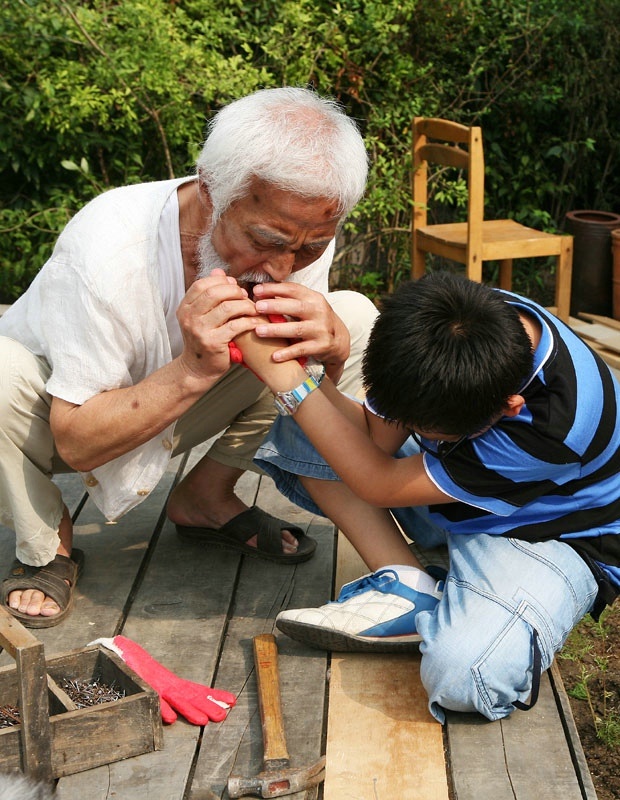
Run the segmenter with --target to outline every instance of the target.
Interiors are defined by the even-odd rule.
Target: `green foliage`
[[[410,128],[413,115],[441,116],[483,126],[487,167],[486,202],[489,216],[509,216],[546,229],[561,228],[567,209],[594,207],[611,211],[619,194],[620,3],[613,0],[417,0],[181,0],[0,0],[0,231],[0,303],[16,298],[43,263],[60,228],[87,199],[113,186],[191,172],[207,119],[225,102],[264,86],[309,84],[341,101],[363,129],[372,163],[369,191],[343,230],[339,260],[340,285],[355,285],[373,296],[391,289],[409,273],[410,175]],[[539,275],[540,266],[524,266],[515,276],[530,293],[544,290],[548,281]],[[437,186],[446,210],[462,208],[463,186]]]
[[[605,609],[599,620],[595,621],[588,615],[572,630],[559,656],[561,659],[573,661],[579,664],[578,678],[573,685],[567,687],[568,692],[573,698],[587,703],[597,737],[611,749],[620,745],[620,709],[617,696],[608,689],[607,678],[610,662],[609,625],[607,621],[611,615],[618,615],[619,609],[615,605]]]

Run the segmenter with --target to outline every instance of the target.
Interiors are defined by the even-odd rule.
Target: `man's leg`
[[[418,630],[422,637],[421,679],[428,693],[431,713],[442,722],[445,709],[468,712],[477,711],[493,721],[509,715],[517,703],[526,703],[541,671],[547,669],[573,627],[591,608],[597,593],[597,583],[588,566],[568,544],[556,541],[533,543],[484,534],[449,536],[450,568],[442,598],[435,611],[418,615]],[[536,649],[540,655],[540,667],[536,669]]]
[[[258,447],[271,426],[276,415],[271,392],[264,390],[233,419],[229,420],[229,427],[172,493],[168,507],[168,517],[178,525],[220,527],[245,510],[247,506],[235,495],[235,484],[246,470],[260,471],[252,461]],[[351,335],[351,351],[339,387],[350,394],[357,394],[361,388],[361,362],[371,328],[377,313],[373,304],[362,295],[347,291],[331,293],[328,298],[334,310],[345,323]],[[298,542],[290,531],[283,530],[283,553],[295,553]],[[247,543],[252,546],[257,542],[253,536]]]
[[[33,566],[48,565],[58,554],[70,557],[72,545],[72,523],[58,488],[51,480],[55,451],[49,424],[50,397],[44,389],[50,370],[44,359],[36,357],[18,343],[0,336],[0,521],[16,531],[16,556],[22,563]],[[10,607],[32,616],[53,616],[60,610],[56,602],[37,590],[12,591],[8,598]]]

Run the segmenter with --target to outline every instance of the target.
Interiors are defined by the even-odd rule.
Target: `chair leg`
[[[513,259],[504,259],[499,262],[499,288],[508,291],[512,291],[513,263]]]
[[[414,281],[422,277],[426,272],[426,252],[415,247],[412,248],[412,271],[411,276]]]
[[[560,319],[568,324],[570,312],[572,269],[573,249],[573,236],[561,236],[561,251],[557,258],[556,271],[555,304],[557,309],[556,313],[559,319]]]

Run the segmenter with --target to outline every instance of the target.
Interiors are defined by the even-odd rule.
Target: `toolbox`
[[[0,605],[0,645],[15,659],[15,664],[0,668],[0,707],[14,706],[19,709],[20,724],[0,729],[0,771],[8,772],[21,771],[35,779],[47,781],[162,748],[163,738],[159,698],[156,692],[137,675],[115,654],[99,645],[90,646],[45,659],[43,644]],[[120,699],[80,708],[61,686],[65,680],[83,682],[95,681],[116,687]]]

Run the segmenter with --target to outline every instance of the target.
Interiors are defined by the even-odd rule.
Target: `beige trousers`
[[[0,337],[0,522],[16,531],[16,556],[26,564],[45,565],[55,556],[59,544],[58,531],[64,506],[61,492],[52,479],[54,475],[72,471],[58,456],[49,425],[51,397],[44,389],[51,371],[46,359],[35,356],[20,344],[5,337]],[[256,450],[275,418],[272,395],[252,373],[243,367],[233,367],[222,379],[179,419],[175,427],[173,454],[182,453],[224,431],[211,447],[209,456],[220,463],[246,470],[260,471],[251,462]],[[358,394],[361,388],[361,362],[369,333],[377,313],[373,304],[366,297],[353,292],[343,291],[329,294],[328,299],[334,310],[347,326],[351,336],[351,350],[339,388],[350,394]]]

